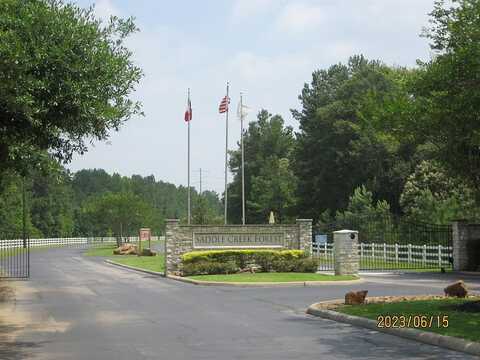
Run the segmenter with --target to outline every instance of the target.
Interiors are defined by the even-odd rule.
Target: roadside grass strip
[[[104,257],[116,263],[133,267],[146,270],[158,272],[164,272],[164,255],[158,252],[156,256],[148,256],[126,255],[113,255],[113,249],[117,248],[116,244],[109,244],[88,249],[85,253],[86,256],[95,256]],[[152,249],[154,245],[160,243],[160,241],[151,241]],[[146,248],[147,243],[141,247]]]
[[[141,256],[129,255],[123,256],[121,255],[115,256],[108,258],[112,261],[116,263],[133,267],[146,270],[158,272],[164,272],[164,258],[163,254],[159,254],[156,256]]]
[[[339,276],[322,274],[312,273],[282,273],[243,273],[223,275],[194,275],[186,277],[189,279],[204,281],[221,282],[243,283],[270,282],[292,282],[315,281],[347,281],[360,279],[355,276]]]
[[[449,298],[430,300],[423,300],[405,301],[386,303],[373,303],[362,305],[340,305],[333,310],[349,315],[362,317],[373,320],[377,322],[377,327],[392,328],[412,328],[444,335],[456,337],[480,343],[480,297],[470,298],[465,299]],[[471,303],[476,300],[478,303]]]

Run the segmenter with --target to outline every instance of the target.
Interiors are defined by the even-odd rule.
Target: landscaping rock
[[[113,254],[118,255],[126,255],[137,254],[137,245],[128,243],[125,243],[113,251]]]
[[[446,296],[465,298],[468,294],[468,290],[463,280],[460,280],[448,286],[444,289],[445,295]]]
[[[249,272],[250,273],[254,273],[260,271],[261,271],[261,267],[255,264],[249,264],[244,268],[239,270],[238,272],[241,273],[245,273]]]
[[[364,290],[355,292],[354,291],[348,292],[345,296],[345,304],[348,305],[356,305],[363,304],[365,303],[365,299],[367,295],[368,291],[367,290]]]
[[[146,249],[142,249],[141,256],[156,256],[157,254],[156,252],[148,248],[144,248]]]

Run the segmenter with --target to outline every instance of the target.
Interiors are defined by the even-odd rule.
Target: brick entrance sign
[[[209,225],[180,225],[178,219],[170,219],[166,221],[165,266],[166,275],[171,274],[178,270],[181,262],[181,257],[184,253],[196,250],[229,249],[299,249],[311,252],[312,240],[312,219],[297,219],[295,224],[241,225],[227,225],[223,226]]]

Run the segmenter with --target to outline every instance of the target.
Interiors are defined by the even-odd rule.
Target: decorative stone
[[[148,248],[144,248],[143,250],[142,248],[141,256],[156,256],[157,254],[156,252]]]
[[[345,304],[348,305],[355,305],[364,304],[368,292],[367,290],[363,290],[361,291],[355,291],[357,292],[351,291],[345,294]]]
[[[448,286],[444,289],[445,295],[446,296],[465,298],[468,294],[468,290],[463,280],[460,280]]]
[[[137,254],[137,245],[129,243],[125,243],[113,251],[113,254],[118,255],[131,255]]]

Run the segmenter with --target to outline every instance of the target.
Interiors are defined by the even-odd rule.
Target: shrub
[[[308,254],[301,250],[259,250],[250,249],[246,250],[222,250],[196,251],[185,253],[182,257],[182,261],[185,274],[222,274],[235,272],[239,269],[243,269],[252,264],[259,265],[261,272],[269,272],[271,271],[284,272],[298,271],[298,268],[312,269],[314,267],[309,262],[309,268],[303,260],[307,260]],[[218,269],[213,265],[218,263]],[[236,271],[232,271],[235,266]]]
[[[225,274],[235,273],[239,270],[235,262],[231,261],[224,262],[208,261],[203,260],[193,263],[184,264],[182,270],[184,276],[197,275]]]
[[[214,261],[223,262],[234,261],[239,268],[244,268],[249,264],[254,263],[262,267],[266,271],[265,269],[270,269],[274,260],[279,259],[291,260],[294,259],[305,258],[307,255],[303,250],[262,250],[249,249],[247,250],[220,250],[198,251],[194,251],[183,254],[182,259],[183,264],[195,263],[202,261]]]
[[[296,272],[311,273],[315,273],[318,269],[318,264],[316,260],[312,258],[301,258],[303,259],[299,259],[295,260],[295,267],[292,271]]]

